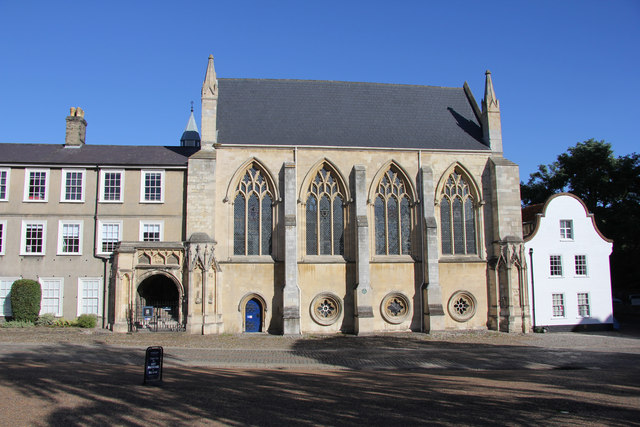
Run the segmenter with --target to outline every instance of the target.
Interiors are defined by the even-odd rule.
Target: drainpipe
[[[534,330],[534,332],[536,327],[535,306],[535,296],[534,279],[533,256],[533,252],[534,252],[533,248],[530,248],[529,251],[530,260],[531,278],[531,290],[532,312],[532,322]]]
[[[95,166],[96,176],[96,186],[94,212],[94,249],[93,254],[94,258],[99,259],[103,262],[103,292],[102,315],[102,328],[106,329],[108,325],[107,318],[108,296],[107,269],[107,263],[111,257],[106,257],[97,255],[97,248],[98,234],[100,231],[98,226],[99,212],[100,170],[99,164]]]

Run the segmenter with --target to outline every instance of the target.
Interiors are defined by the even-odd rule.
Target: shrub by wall
[[[78,327],[83,328],[96,328],[97,318],[95,315],[87,314],[82,314],[77,318],[76,322],[75,322]]]
[[[41,299],[41,289],[40,285],[37,281],[26,279],[21,279],[16,281],[12,284],[10,296],[13,315],[13,319],[17,321],[35,322],[37,320],[40,309]]]

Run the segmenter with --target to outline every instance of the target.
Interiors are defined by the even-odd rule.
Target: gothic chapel
[[[192,113],[179,147],[92,146],[84,142],[85,121],[75,108],[67,119],[66,144],[0,144],[0,173],[7,197],[0,201],[0,279],[37,278],[46,289],[58,288],[58,298],[46,303],[58,316],[72,318],[89,309],[114,331],[167,328],[201,334],[264,332],[280,334],[320,333],[492,329],[508,332],[526,332],[530,328],[520,202],[518,166],[503,157],[499,102],[494,93],[491,75],[487,70],[484,98],[479,107],[466,83],[461,88],[349,82],[218,78],[210,55],[202,88],[200,134]],[[73,195],[74,183],[83,200]],[[17,216],[29,210],[29,220]],[[138,150],[148,155],[131,156]]]

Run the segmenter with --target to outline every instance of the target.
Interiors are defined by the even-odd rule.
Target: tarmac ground
[[[634,425],[640,425],[640,336],[618,332],[531,334],[505,334],[492,332],[424,334],[390,334],[360,337],[348,336],[312,336],[290,337],[259,335],[192,336],[184,334],[113,334],[98,330],[31,328],[27,330],[0,329],[0,426],[188,425]],[[163,381],[157,385],[143,385],[144,356],[146,347],[160,344],[164,349]]]

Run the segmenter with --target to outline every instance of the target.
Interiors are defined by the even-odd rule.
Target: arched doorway
[[[135,296],[136,302],[136,314],[135,325],[138,330],[163,331],[181,331],[185,329],[181,318],[182,314],[180,309],[181,297],[179,290],[174,280],[162,274],[156,274],[144,279],[139,285]]]
[[[246,302],[244,313],[245,317],[245,322],[244,320],[245,328],[245,332],[262,332],[263,318],[263,308],[261,302],[256,298],[252,298]]]

